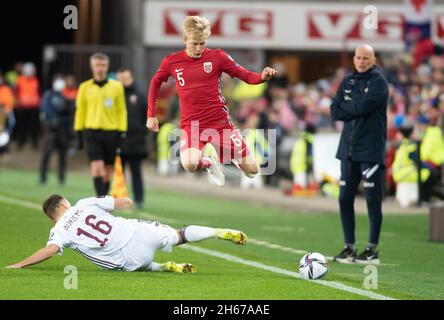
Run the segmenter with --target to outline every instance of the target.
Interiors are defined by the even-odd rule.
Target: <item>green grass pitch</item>
[[[110,271],[102,270],[71,250],[66,250],[62,256],[24,270],[9,270],[4,267],[24,258],[46,244],[51,224],[38,207],[47,195],[54,192],[63,193],[72,203],[81,198],[93,195],[92,183],[88,175],[70,174],[66,186],[60,188],[52,178],[47,186],[38,185],[36,172],[1,169],[0,177],[0,299],[277,299],[369,299],[369,297],[322,285],[314,281],[307,281],[178,247],[170,254],[160,253],[156,254],[156,261],[190,262],[196,265],[198,272],[194,274],[182,274]],[[118,211],[117,215],[132,218],[155,218],[176,228],[191,224],[243,229],[253,241],[244,247],[216,239],[192,245],[297,273],[301,253],[291,252],[295,250],[317,251],[331,257],[343,247],[339,215],[317,213],[307,214],[291,213],[268,207],[256,206],[238,202],[199,196],[191,196],[149,188],[146,192],[146,206],[143,211]],[[388,215],[384,217],[380,248],[382,265],[377,268],[379,287],[371,292],[398,299],[444,299],[444,258],[444,244],[428,242],[428,217],[420,214],[407,216],[399,215]],[[325,281],[335,282],[359,289],[364,289],[363,285],[366,274],[362,265],[342,265],[331,262]],[[78,267],[78,290],[68,290],[64,288],[64,269],[68,264]],[[358,249],[362,249],[366,243],[368,232],[368,218],[360,214],[357,218]]]

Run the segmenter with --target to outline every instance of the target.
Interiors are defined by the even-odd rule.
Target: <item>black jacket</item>
[[[388,84],[379,67],[375,66],[364,73],[360,73],[356,72],[344,78],[333,100],[331,107],[331,114],[334,121],[344,121],[344,128],[342,132],[336,157],[341,160],[350,159],[354,161],[378,163],[384,165],[387,128],[387,108],[389,93]]]
[[[73,114],[74,110],[66,98],[59,92],[55,91],[51,89],[49,89],[44,92],[41,103],[40,110],[40,117],[43,122],[44,126],[49,130],[54,132],[65,133],[69,133],[71,128],[73,127]]]
[[[146,136],[147,132],[146,125],[146,116],[147,100],[145,96],[136,89],[134,85],[125,88],[125,95],[127,111],[128,128],[126,138],[123,140],[121,154],[124,157],[146,157],[147,153]]]

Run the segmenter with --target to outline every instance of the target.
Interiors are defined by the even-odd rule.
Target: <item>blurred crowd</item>
[[[386,161],[386,194],[396,194],[396,182],[393,178],[392,166],[398,148],[405,138],[422,143],[437,154],[444,154],[444,141],[441,134],[444,130],[444,55],[441,47],[433,45],[428,39],[422,40],[415,39],[403,54],[379,54],[378,63],[389,81],[390,95],[388,106],[387,156]],[[262,85],[250,86],[236,79],[223,75],[222,80],[222,93],[227,98],[231,114],[240,129],[253,128],[266,130],[275,128],[277,136],[276,150],[271,150],[279,156],[282,141],[287,137],[304,138],[317,132],[341,132],[343,123],[331,121],[330,106],[342,79],[354,70],[342,67],[338,68],[329,76],[310,83],[290,83],[285,65],[279,62],[272,66],[279,71],[279,76]],[[422,166],[431,166],[434,175],[433,183],[442,184],[442,169],[444,160],[439,156],[433,156],[429,159],[424,148],[421,158]],[[174,92],[174,86],[171,82],[169,86],[164,87],[164,122],[175,115],[171,110],[177,110],[177,103]],[[290,157],[287,170],[277,170],[276,176],[268,177],[266,183],[277,186],[275,177],[280,175],[291,178],[291,174],[296,175],[292,167]],[[405,126],[411,126],[411,133],[407,138],[402,131]],[[429,128],[433,128],[440,135],[427,134]],[[423,197],[430,200],[430,194]],[[434,141],[424,141],[425,137]]]
[[[17,150],[22,149],[25,144],[29,142],[34,150],[37,150],[39,143],[45,131],[50,129],[57,125],[62,124],[68,128],[72,122],[75,109],[75,101],[77,93],[77,84],[74,76],[70,75],[55,75],[53,79],[52,87],[46,90],[42,90],[40,78],[38,78],[35,64],[31,62],[17,62],[12,70],[4,72],[0,72],[0,113],[2,114],[1,123],[2,127],[8,134],[10,140],[16,140]],[[9,144],[4,144],[1,151],[5,152]]]

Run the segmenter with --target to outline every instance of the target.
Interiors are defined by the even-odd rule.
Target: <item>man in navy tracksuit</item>
[[[357,72],[344,78],[331,105],[331,114],[334,121],[344,121],[344,127],[336,156],[341,162],[340,194],[339,201],[345,243],[345,247],[333,260],[344,263],[353,262],[365,264],[379,264],[379,257],[376,248],[378,244],[382,221],[382,206],[383,180],[387,122],[387,105],[389,93],[387,81],[375,64],[376,60],[373,49],[367,45],[362,45],[355,50],[354,63]],[[355,246],[355,222],[354,201],[357,189],[362,179],[366,198],[370,223],[370,231],[368,247],[358,256]]]

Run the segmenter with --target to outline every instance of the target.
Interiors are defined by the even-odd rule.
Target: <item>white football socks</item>
[[[162,271],[162,264],[160,264],[155,262],[151,262],[149,266],[148,265],[148,269],[149,271],[158,272]]]
[[[185,228],[183,233],[185,237],[185,240],[189,242],[196,242],[210,238],[215,237],[216,235],[216,229],[208,227],[190,225]]]

